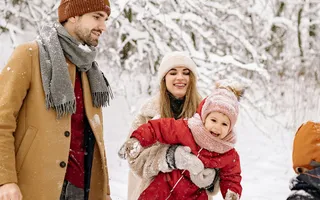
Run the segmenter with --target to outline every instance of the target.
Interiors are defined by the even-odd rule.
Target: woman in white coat
[[[160,86],[160,90],[159,93],[145,102],[133,122],[128,138],[130,138],[131,133],[141,125],[152,119],[161,118],[175,118],[175,119],[192,117],[195,113],[198,105],[200,103],[201,99],[196,86],[197,78],[197,66],[189,56],[181,52],[170,52],[163,57],[158,72],[158,78]],[[128,180],[128,200],[136,200],[142,192],[149,184],[153,177],[157,175],[161,171],[159,163],[164,160],[169,145],[161,144],[160,143],[142,150],[139,156],[135,158],[128,158],[131,169],[134,169],[134,172],[130,170]],[[192,157],[196,162],[200,161],[196,156],[187,152],[186,154],[188,158]],[[119,157],[126,157],[124,149],[125,144],[119,152]]]

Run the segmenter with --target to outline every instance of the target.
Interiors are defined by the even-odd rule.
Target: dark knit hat
[[[68,18],[76,16],[79,16],[87,13],[99,11],[105,11],[108,15],[109,16],[111,11],[110,6],[109,0],[61,0],[58,10],[58,12],[59,22],[63,22],[67,20]]]

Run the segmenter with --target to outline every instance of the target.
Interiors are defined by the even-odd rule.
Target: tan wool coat
[[[55,200],[59,199],[66,171],[66,167],[63,162],[67,163],[68,159],[70,144],[71,120],[71,115],[64,116],[60,119],[56,118],[56,112],[51,109],[47,110],[45,106],[45,96],[42,84],[39,62],[39,50],[36,42],[31,42],[19,46],[15,49],[7,64],[0,74],[0,185],[8,183],[17,183],[21,190],[24,200]],[[85,110],[90,126],[96,139],[96,143],[94,149],[94,156],[92,166],[90,200],[102,200],[106,199],[106,195],[110,194],[108,176],[107,165],[103,138],[102,115],[102,110],[93,106],[89,84],[86,72],[82,72],[82,81]],[[67,60],[70,77],[74,85],[75,82],[76,66]]]

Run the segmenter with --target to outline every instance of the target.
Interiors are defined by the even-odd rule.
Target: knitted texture
[[[205,101],[201,110],[201,116],[202,120],[205,120],[208,115],[212,112],[219,112],[225,114],[229,119],[231,123],[229,131],[230,132],[232,131],[235,124],[236,123],[239,111],[239,103],[235,94],[231,91],[227,89],[223,88],[216,88],[212,93],[212,94],[202,101]]]
[[[109,16],[111,12],[109,0],[61,0],[58,10],[58,14],[59,22],[63,22],[67,20],[68,18],[76,16],[80,16],[86,13],[94,12],[98,11],[102,11],[106,12]]]
[[[199,146],[213,152],[221,153],[225,153],[233,148],[236,142],[236,137],[233,131],[228,134],[225,138],[221,139],[212,135],[204,126],[202,121],[198,113],[196,113],[192,118],[188,119],[188,127],[190,128],[195,141]]]
[[[197,80],[197,67],[193,60],[186,54],[182,52],[174,51],[176,52],[170,52],[165,55],[162,60],[160,66],[158,70],[158,77],[159,83],[161,82],[164,77],[167,73],[167,72],[176,67],[184,67],[188,69],[193,73]]]
[[[201,188],[213,187],[215,178],[217,174],[216,173],[216,169],[212,168],[206,168],[199,173],[194,175],[195,174],[190,174],[190,178],[194,184]]]

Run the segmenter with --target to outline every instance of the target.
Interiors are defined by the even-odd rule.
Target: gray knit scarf
[[[44,26],[40,32],[40,35],[37,41],[39,46],[40,58],[40,66],[43,86],[46,97],[46,108],[49,109],[51,108],[55,110],[57,114],[57,118],[60,118],[64,115],[76,113],[76,102],[74,92],[67,65],[66,58],[76,65],[79,71],[86,72],[88,77],[94,106],[97,107],[105,106],[109,105],[109,101],[113,96],[110,86],[108,82],[101,71],[99,70],[97,62],[95,62],[96,52],[95,47],[83,45],[69,34],[61,24],[57,22],[49,26]]]

